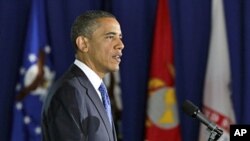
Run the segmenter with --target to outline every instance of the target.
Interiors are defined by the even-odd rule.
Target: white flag
[[[205,82],[204,90],[203,109],[204,114],[212,121],[216,123],[223,130],[223,134],[219,140],[222,141],[229,141],[229,130],[230,124],[235,123],[235,117],[231,100],[231,84],[230,86],[231,81],[230,66],[229,55],[225,21],[223,4],[223,0],[212,0],[212,12],[211,37],[210,41],[209,52]],[[209,137],[210,133],[206,131],[206,127],[202,124],[200,132],[200,141],[207,141]]]

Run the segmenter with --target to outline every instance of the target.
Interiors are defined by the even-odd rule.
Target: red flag
[[[147,115],[146,124],[146,141],[157,141],[161,140],[168,141],[181,141],[180,130],[178,112],[175,93],[174,84],[174,72],[173,49],[173,45],[172,32],[170,20],[170,16],[168,7],[168,3],[164,0],[158,0],[158,7],[157,11],[155,27],[154,40],[152,52],[151,66],[149,82],[148,89],[149,94],[148,99]]]

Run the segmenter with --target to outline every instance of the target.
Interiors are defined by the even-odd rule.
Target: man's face
[[[98,74],[105,74],[109,72],[117,71],[119,69],[119,65],[121,61],[122,50],[124,47],[124,45],[121,39],[122,37],[120,26],[116,19],[112,18],[101,18],[97,20],[100,24],[93,33],[90,39],[88,39],[88,52],[89,61],[91,62],[86,62],[89,66],[92,69]]]

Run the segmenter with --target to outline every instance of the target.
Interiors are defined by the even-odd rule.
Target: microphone
[[[217,133],[215,138],[218,139],[223,133],[223,131],[219,128],[216,126],[216,124],[211,121],[209,121],[207,117],[201,113],[201,112],[198,107],[191,102],[192,101],[187,100],[185,101],[184,102],[182,106],[183,111],[188,115],[194,118],[196,118],[205,125],[206,125],[208,129],[212,132],[216,132]]]

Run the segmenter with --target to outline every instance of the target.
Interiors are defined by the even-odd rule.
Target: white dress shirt
[[[99,97],[102,102],[102,98],[100,93],[98,89],[102,82],[102,79],[91,69],[85,64],[82,62],[76,59],[75,58],[74,64],[77,66],[85,73],[87,77],[90,81],[93,86],[98,94]]]

